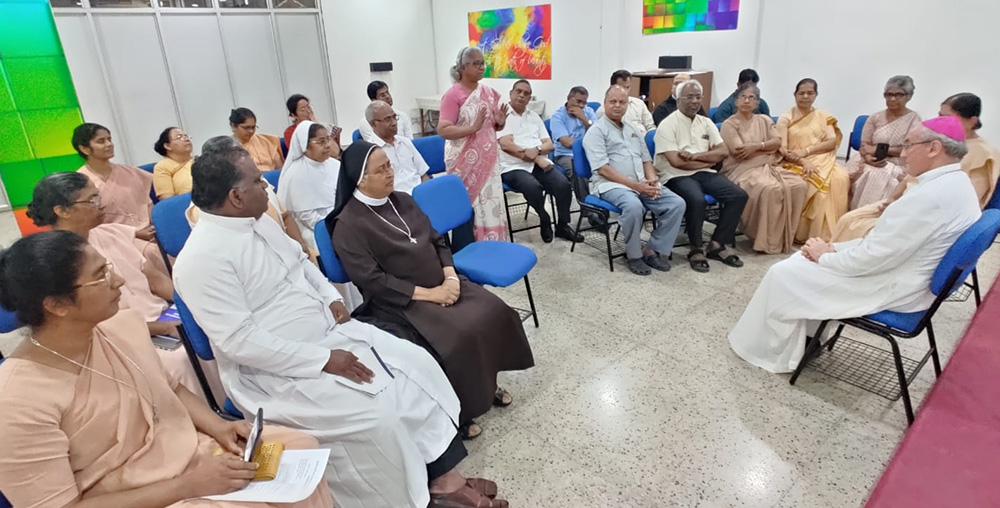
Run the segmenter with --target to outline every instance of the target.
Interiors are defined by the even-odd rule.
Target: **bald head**
[[[373,130],[377,136],[387,142],[392,143],[398,131],[398,127],[396,114],[392,107],[386,102],[379,100],[374,100],[366,107],[365,114],[366,121],[372,126]]]
[[[612,85],[606,92],[604,102],[604,111],[606,116],[614,122],[620,124],[623,117],[627,109],[629,97],[628,90],[621,86],[617,85]]]

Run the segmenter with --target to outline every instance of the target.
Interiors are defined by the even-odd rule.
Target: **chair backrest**
[[[413,139],[413,143],[415,147],[429,167],[427,175],[432,175],[444,172],[446,169],[444,157],[445,139],[438,135],[426,136]]]
[[[544,120],[544,125],[550,139],[552,138],[552,132],[550,124],[551,124],[551,119],[549,118]]]
[[[948,296],[964,282],[975,267],[979,258],[990,246],[1000,231],[1000,210],[990,209],[983,212],[982,216],[960,236],[942,259],[935,271],[931,283],[931,291],[936,295]],[[962,272],[951,287],[946,287],[953,273],[958,271]]]
[[[325,274],[330,281],[336,283],[348,283],[350,279],[336,254],[332,243],[332,239],[326,227],[325,220],[321,220],[314,226],[314,236],[318,251],[321,265]]]
[[[288,147],[286,142],[283,136],[279,138],[280,147],[282,152],[283,157],[287,157],[288,151]]]
[[[714,118],[715,112],[717,111],[718,107],[710,107],[708,113],[709,118]]]
[[[587,104],[596,114],[597,110],[603,105],[599,102],[588,102]]]
[[[654,130],[647,132],[645,138],[646,145],[648,150],[651,157],[655,158],[655,140],[656,130]]]
[[[0,306],[0,333],[9,333],[21,327],[21,325],[16,315],[16,312],[12,311]]]
[[[590,179],[592,175],[592,169],[583,148],[583,139],[576,139],[573,144],[572,148],[573,154],[573,167],[574,171],[579,178]]]
[[[155,229],[158,243],[168,255],[175,257],[179,254],[191,232],[185,213],[191,203],[191,194],[183,194],[168,198],[154,205],[151,215],[151,219]]]
[[[175,290],[174,295],[174,302],[177,308],[181,321],[184,332],[190,344],[199,358],[206,361],[214,360],[214,354],[211,345],[207,336],[195,320],[189,309],[180,297]]]
[[[1000,192],[998,192],[999,189],[995,188],[994,192],[991,197],[986,206],[985,209],[1000,209]],[[998,187],[1000,187],[1000,179],[998,179]],[[994,165],[998,163],[998,161],[993,161]]]
[[[412,196],[422,211],[428,216],[434,229],[440,234],[446,233],[468,222],[472,217],[473,211],[466,187],[463,182],[458,176],[449,174],[426,181],[414,188]]]
[[[12,508],[12,506],[2,493],[1,491],[0,493],[0,508]],[[0,363],[2,363],[2,359],[0,359]]]
[[[156,162],[152,163],[145,164],[138,166],[141,169],[147,172],[152,173],[153,173]]]
[[[861,137],[864,126],[868,119],[869,115],[861,115],[856,118],[850,137],[849,142],[851,149],[858,151],[861,147]]]
[[[359,129],[355,129],[352,134],[352,142],[356,142],[360,140],[361,140],[362,137]]]
[[[271,184],[275,191],[277,191],[279,178],[281,171],[280,169],[270,171],[266,171],[262,173],[263,178]]]

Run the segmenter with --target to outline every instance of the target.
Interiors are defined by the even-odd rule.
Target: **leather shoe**
[[[569,225],[564,224],[556,227],[555,232],[555,236],[570,241],[580,242],[584,242],[585,238],[580,234],[574,231]]]

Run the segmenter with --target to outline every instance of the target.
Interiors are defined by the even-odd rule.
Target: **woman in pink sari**
[[[166,273],[166,267],[155,243],[155,230],[151,224],[150,213],[153,205],[150,195],[153,178],[152,174],[135,167],[110,162],[116,153],[109,128],[93,123],[84,123],[74,130],[72,141],[74,147],[78,153],[87,163],[77,171],[88,177],[98,189],[104,209],[104,222],[129,226],[135,229],[135,243],[149,263]]]
[[[475,240],[505,241],[508,237],[502,185],[499,167],[499,149],[496,133],[504,128],[508,109],[506,104],[499,105],[500,94],[489,86],[478,84],[484,75],[485,65],[481,49],[474,47],[465,47],[459,53],[455,65],[451,69],[451,76],[457,82],[442,96],[437,133],[445,139],[445,161],[448,173],[458,175],[465,183],[474,211],[473,227]],[[457,249],[468,243],[470,239],[455,237],[452,246]]]
[[[203,496],[229,493],[245,486],[254,476],[255,465],[242,460],[241,454],[251,427],[247,421],[227,422],[211,411],[205,403],[163,372],[141,316],[133,310],[118,310],[123,282],[104,257],[77,235],[67,231],[48,231],[24,237],[0,255],[0,302],[30,328],[30,337],[19,345],[0,367],[0,436],[0,489],[16,507],[97,507],[244,508],[275,506],[266,504],[210,501]],[[318,447],[316,439],[297,431],[267,426],[264,439],[283,442],[288,449]],[[303,501],[279,506],[301,508],[332,508],[332,498],[324,481]]]

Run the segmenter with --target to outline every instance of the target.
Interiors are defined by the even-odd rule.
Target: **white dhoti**
[[[335,328],[318,346],[356,352],[369,348],[369,340],[395,377],[385,390],[373,396],[340,383],[331,374],[309,379],[295,379],[259,372],[243,367],[237,379],[224,379],[232,400],[247,415],[262,407],[267,421],[298,429],[315,436],[322,447],[331,449],[331,462],[327,470],[327,480],[338,508],[412,507],[423,508],[429,504],[427,465],[441,456],[456,436],[459,402],[446,377],[433,358],[418,346],[354,319]],[[383,371],[379,365],[367,365],[377,375]]]

